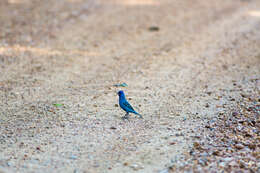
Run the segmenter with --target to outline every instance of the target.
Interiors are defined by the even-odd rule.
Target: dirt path
[[[213,117],[229,112],[238,104],[241,94],[260,95],[260,29],[260,3],[256,1],[227,1],[219,2],[204,0],[189,1],[167,0],[158,1],[148,0],[136,1],[132,0],[120,1],[92,1],[70,0],[61,2],[51,1],[47,4],[41,1],[19,0],[0,2],[0,20],[3,25],[0,29],[0,97],[2,101],[0,105],[0,172],[139,172],[159,172],[172,165],[183,166],[182,160],[193,146],[194,137],[204,122]],[[125,114],[117,106],[118,97],[116,93],[119,89],[123,89],[132,104],[145,117],[142,121],[133,115],[129,121],[122,121],[120,117]],[[127,88],[117,88],[112,85],[124,82],[128,84]],[[159,31],[149,31],[150,26],[159,26]],[[53,104],[63,104],[57,107]]]

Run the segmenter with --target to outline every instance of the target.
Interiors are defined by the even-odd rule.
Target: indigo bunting
[[[137,115],[141,118],[143,118],[142,115],[141,115],[133,109],[133,108],[128,102],[125,97],[125,95],[123,91],[121,89],[118,93],[119,99],[119,104],[122,109],[126,112],[126,114],[123,118],[122,116],[123,119],[128,119],[129,117],[129,113],[133,113]]]

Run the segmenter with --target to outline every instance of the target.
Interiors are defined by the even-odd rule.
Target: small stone
[[[180,136],[184,136],[184,134],[182,133],[176,133],[175,135],[176,137]]]
[[[203,166],[206,166],[207,164],[207,160],[203,159],[198,159],[198,163]]]
[[[152,26],[147,29],[150,31],[159,31],[160,28],[157,26]]]
[[[21,142],[19,145],[19,147],[23,147],[24,146],[24,142]]]
[[[219,112],[218,115],[224,115],[224,112]]]
[[[233,160],[234,161],[231,161],[228,165],[232,166],[236,166],[237,164],[237,162]]]
[[[169,173],[169,169],[165,169],[160,171],[158,172],[160,173]]]
[[[238,116],[238,112],[232,112],[232,116],[236,116],[234,117]]]
[[[224,70],[227,70],[228,68],[229,67],[225,64],[222,65],[222,66]]]
[[[213,93],[211,92],[205,92],[209,95],[211,95]]]
[[[220,162],[219,165],[221,167],[225,167],[226,163],[224,162]]]
[[[202,148],[200,144],[198,142],[194,142],[193,145],[194,148],[198,150],[202,150]]]
[[[251,135],[250,132],[246,132],[245,135],[245,137],[253,137],[252,133]],[[243,123],[243,125],[244,125],[244,124]]]
[[[80,171],[78,169],[74,169],[73,173],[79,173]]]
[[[175,145],[177,143],[175,142],[171,142],[170,145]]]
[[[197,135],[192,137],[194,137],[194,138],[198,139],[202,138],[201,137]]]
[[[113,105],[116,107],[119,107],[118,104]]]
[[[224,163],[225,162],[229,162],[233,160],[233,158],[229,157],[225,157],[227,158],[223,158]]]
[[[241,160],[240,159],[239,164],[240,168],[245,168],[246,167],[245,163]]]
[[[240,95],[244,98],[245,98],[247,97],[248,96],[242,93]]]
[[[77,158],[77,156],[73,155],[72,156],[71,154],[70,159],[76,160]]]
[[[204,152],[199,155],[205,157],[209,156],[208,152]]]
[[[134,170],[136,171],[144,168],[144,167],[137,164],[132,164],[130,167]]]
[[[216,156],[219,156],[220,154],[221,153],[217,150],[212,153],[212,154]]]
[[[10,166],[8,167],[12,166],[11,162],[7,162],[7,166]]]
[[[257,149],[256,148],[256,145],[254,144],[248,144],[248,147],[253,150]]]
[[[244,148],[245,147],[241,144],[236,144],[235,147],[236,149],[240,149],[239,150]]]
[[[248,107],[247,110],[248,111],[250,112],[254,110],[254,108],[252,107]]]
[[[118,128],[115,127],[114,126],[110,127],[110,129],[114,130]]]

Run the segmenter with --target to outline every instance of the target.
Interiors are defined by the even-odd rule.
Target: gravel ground
[[[190,152],[183,155],[182,159],[178,160],[181,164],[174,163],[164,170],[167,172],[220,172],[260,172],[260,140],[259,136],[260,132],[260,110],[259,97],[255,97],[260,93],[248,93],[241,88],[241,86],[234,82],[234,90],[240,91],[240,97],[234,98],[230,97],[230,100],[236,103],[237,107],[224,112],[219,113],[219,115],[213,118],[207,119],[199,129],[197,134],[191,137],[194,139],[193,146],[190,150]],[[258,79],[252,79],[250,82],[254,87]],[[254,92],[254,89],[250,90]]]
[[[36,0],[1,0],[0,5],[0,100],[0,172],[165,172],[260,172],[259,154],[260,56],[260,2],[256,0],[232,0],[228,1],[198,0],[163,0],[159,1],[151,0],[63,0],[59,1],[53,0],[46,1]],[[122,88],[135,109],[143,115],[144,120],[132,115],[128,122],[121,119],[124,114],[118,107],[118,97],[116,93]],[[127,87],[115,87],[121,83],[126,83]]]

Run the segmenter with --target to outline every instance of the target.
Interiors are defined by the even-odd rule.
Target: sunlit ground
[[[127,5],[131,6],[140,5],[157,5],[161,2],[160,1],[152,0],[116,0],[116,4],[117,3],[121,5]]]
[[[8,0],[8,3],[13,4],[17,4],[28,3],[29,0]]]
[[[256,17],[260,17],[260,11],[250,11],[247,13],[251,16]]]
[[[66,0],[69,2],[74,3],[78,3],[84,1],[82,0]]]
[[[0,47],[0,55],[7,55],[12,52],[17,52],[21,53],[28,52],[38,55],[61,55],[65,53],[70,55],[75,54],[85,56],[95,56],[99,54],[96,52],[92,52],[81,50],[55,50],[48,48],[39,48],[27,46],[14,45],[16,46]]]

